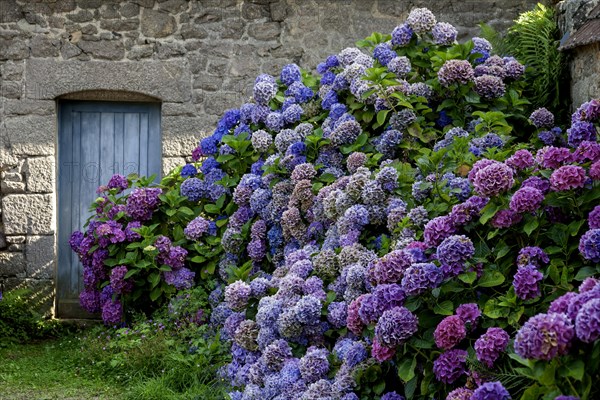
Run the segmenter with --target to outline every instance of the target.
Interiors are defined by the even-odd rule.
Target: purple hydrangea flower
[[[551,128],[554,123],[554,115],[549,111],[545,108],[541,107],[533,111],[529,118],[533,125],[537,128]]]
[[[456,39],[458,32],[454,26],[448,23],[442,22],[438,22],[433,28],[431,33],[435,44],[440,45],[450,45],[454,43]]]
[[[572,126],[567,130],[568,138],[568,145],[574,148],[578,146],[585,141],[591,141],[595,142],[597,137],[597,133],[595,125],[593,123],[584,121],[580,121],[572,124]]]
[[[377,323],[375,329],[375,335],[377,338],[378,342],[387,347],[395,347],[404,343],[418,331],[418,320],[416,316],[410,312],[407,308],[399,306],[386,311],[382,314]]]
[[[532,317],[523,325],[516,335],[514,344],[515,352],[520,356],[527,359],[549,360],[567,353],[575,334],[575,329],[572,323],[566,315],[561,313],[551,313],[547,314],[539,314]]]
[[[229,307],[233,310],[241,310],[245,308],[248,302],[249,298],[251,294],[251,289],[250,285],[243,281],[239,280],[229,285],[225,288],[225,301]]]
[[[543,274],[537,269],[535,265],[529,264],[523,266],[519,266],[516,274],[514,275],[513,284],[516,294],[520,299],[525,300],[533,299],[539,297],[541,293],[538,282],[540,282],[543,278]]]
[[[382,395],[381,400],[405,400],[405,398],[394,391],[395,392],[389,392]]]
[[[189,289],[193,286],[194,282],[195,273],[187,268],[183,267],[170,271],[166,271],[163,273],[165,282],[179,290]]]
[[[160,202],[159,195],[162,194],[162,190],[158,188],[142,188],[134,190],[127,199],[126,204],[126,213],[135,220],[144,221],[150,219],[154,211],[158,206]]]
[[[462,319],[465,324],[469,326],[471,330],[476,326],[479,319],[481,315],[481,311],[476,303],[467,303],[459,305],[456,310],[456,315]]]
[[[102,307],[102,318],[105,324],[109,325],[113,324],[117,324],[121,322],[123,314],[123,310],[122,306],[121,301],[117,300],[107,300]]]
[[[509,334],[501,328],[493,327],[488,329],[480,338],[479,336],[474,345],[475,352],[478,360],[484,364],[489,368],[493,367],[494,363],[501,353],[505,351],[510,340]]]
[[[456,349],[450,350],[443,353],[433,362],[433,371],[438,381],[448,384],[452,383],[466,373],[466,361],[468,354],[465,350]]]
[[[434,339],[437,346],[442,349],[447,350],[452,348],[462,341],[466,336],[466,331],[464,322],[458,315],[453,315],[444,318],[437,326],[434,332]]]
[[[437,73],[438,78],[443,87],[447,87],[453,84],[466,84],[474,80],[474,70],[470,63],[466,60],[451,59],[445,62]]]
[[[585,170],[581,167],[573,165],[567,165],[559,168],[553,172],[550,178],[551,189],[554,191],[565,191],[583,187],[586,180]]]
[[[118,174],[114,174],[111,178],[106,186],[110,189],[117,189],[118,194],[119,193],[124,190],[128,188],[128,181],[126,177],[122,175]]]
[[[475,86],[475,92],[484,98],[489,99],[494,99],[503,96],[506,90],[505,85],[501,78],[496,76],[490,75],[483,75],[474,78]]]
[[[410,61],[407,57],[403,56],[395,56],[394,52],[394,57],[387,63],[387,67],[389,71],[397,75],[397,77],[402,78],[406,76],[411,70],[411,65]]]
[[[461,387],[451,391],[446,398],[446,400],[470,400],[473,393],[473,390],[469,389],[465,387]]]
[[[210,222],[202,217],[198,216],[190,222],[184,230],[184,233],[187,238],[191,240],[196,240],[200,238],[204,234],[208,232],[210,224]]]
[[[392,38],[391,43],[396,46],[404,46],[408,44],[412,38],[414,32],[408,24],[401,24],[395,28],[392,32]]]
[[[410,296],[415,296],[423,293],[440,285],[443,279],[443,273],[440,268],[431,263],[417,263],[411,265],[404,273],[401,284],[401,286],[405,293]]]
[[[510,400],[511,398],[509,393],[503,386],[500,382],[485,382],[475,390],[470,400]]]
[[[463,272],[464,268],[465,262],[474,255],[475,251],[474,245],[470,239],[463,235],[454,235],[445,239],[437,248],[437,257],[441,264],[444,272],[446,276],[455,276]]]
[[[426,8],[414,8],[409,14],[406,20],[406,24],[417,34],[425,33],[431,31],[435,25],[437,21],[434,15],[431,11]]]
[[[600,298],[596,298],[586,302],[580,309],[575,320],[576,336],[582,341],[586,343],[591,343],[597,340],[600,336]]]
[[[327,360],[328,353],[326,349],[310,347],[307,350],[305,355],[300,359],[299,368],[301,375],[305,382],[312,383],[317,381],[326,375],[330,368],[328,358]]]
[[[534,212],[538,210],[542,203],[544,199],[544,194],[539,189],[531,187],[522,187],[513,194],[510,201],[510,209],[517,213]]]
[[[495,161],[478,170],[472,181],[475,189],[481,196],[490,197],[496,196],[509,190],[513,186],[514,182],[512,169],[505,164]]]
[[[424,240],[425,244],[429,247],[433,247],[437,246],[445,239],[453,234],[456,230],[449,216],[439,216],[441,217],[436,217],[431,220],[425,225],[424,232]]]
[[[300,68],[295,64],[288,64],[283,67],[280,75],[280,79],[282,83],[288,86],[295,82],[301,81],[302,78]]]

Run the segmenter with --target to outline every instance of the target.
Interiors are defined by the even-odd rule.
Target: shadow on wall
[[[0,283],[1,292],[7,292],[19,289],[25,289],[30,292],[27,299],[27,304],[33,309],[46,316],[53,315],[55,289],[54,284],[54,236],[35,236],[27,237],[21,245],[26,250],[22,252],[3,252],[0,258],[4,278]]]

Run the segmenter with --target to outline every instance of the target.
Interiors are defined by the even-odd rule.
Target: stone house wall
[[[446,0],[440,1],[408,0],[82,0],[0,0],[0,250],[0,291],[25,286],[36,289],[36,298],[48,311],[52,305],[56,264],[56,186],[57,98],[127,100],[129,96],[149,96],[162,102],[163,171],[183,163],[204,133],[210,131],[220,114],[226,109],[241,104],[248,96],[254,77],[261,72],[277,74],[282,66],[293,61],[311,70],[329,54],[336,53],[375,31],[390,32],[415,7],[430,7],[440,20],[452,23],[459,28],[461,40],[478,32],[477,23],[486,22],[500,29],[506,28],[519,13],[532,8],[537,0]]]
[[[594,41],[593,43],[582,45],[576,47],[565,51],[568,57],[569,63],[569,71],[571,83],[571,98],[573,111],[581,104],[591,99],[600,97],[600,42]],[[564,35],[572,35],[586,23],[591,12],[594,8],[600,4],[600,0],[566,0],[559,3],[557,9],[559,27]]]

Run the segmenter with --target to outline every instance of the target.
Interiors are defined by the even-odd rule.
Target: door
[[[79,102],[73,101],[59,102],[58,152],[58,249],[56,315],[61,318],[87,318],[91,316],[79,307],[79,293],[83,288],[82,267],[75,253],[71,251],[68,242],[71,233],[76,230],[81,230],[90,213],[89,208],[94,199],[98,197],[96,190],[99,185],[107,184],[113,174],[118,173],[126,176],[132,172],[147,176],[154,174],[160,176],[161,164],[160,105],[156,103]]]

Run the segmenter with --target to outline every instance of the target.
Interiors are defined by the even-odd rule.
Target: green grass
[[[26,344],[12,344],[0,349],[0,398],[8,400],[19,399],[35,400],[66,399],[70,400],[91,399],[123,399],[123,388],[117,386],[112,382],[103,381],[98,378],[90,377],[77,365],[77,359],[78,353],[81,349],[77,338],[73,336],[68,336],[63,338]]]
[[[119,381],[123,377],[110,375],[110,369],[100,364],[91,366],[90,360],[97,349],[88,348],[86,353],[85,345],[90,343],[84,341],[71,333],[65,337],[24,344],[10,344],[0,348],[0,400],[85,400],[89,399],[126,400],[214,400],[227,398],[223,388],[210,384],[198,383],[180,392],[173,390],[181,376],[181,370],[174,373],[168,371],[153,377],[132,371],[131,376],[127,381]]]

